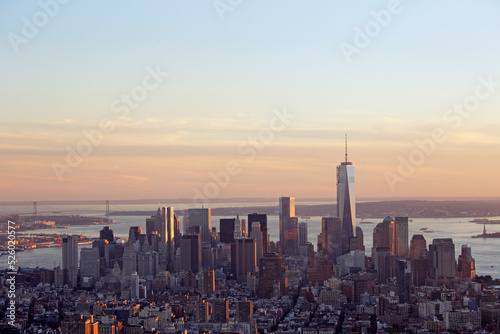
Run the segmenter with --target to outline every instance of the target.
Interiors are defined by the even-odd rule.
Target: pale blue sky
[[[267,124],[274,108],[286,107],[297,116],[287,131],[276,136],[271,149],[297,144],[307,153],[325,144],[329,155],[309,155],[306,160],[313,166],[334,165],[341,159],[343,132],[351,133],[353,159],[358,163],[359,178],[367,180],[357,193],[361,196],[376,196],[388,190],[383,177],[383,170],[393,171],[397,166],[397,157],[411,152],[413,140],[424,137],[441,118],[445,110],[475,91],[479,76],[492,75],[500,81],[500,1],[406,1],[401,3],[403,10],[348,64],[339,47],[342,42],[353,43],[356,27],[362,28],[373,19],[370,13],[387,8],[388,1],[243,1],[221,21],[211,1],[119,1],[74,0],[60,7],[59,12],[16,53],[9,42],[8,33],[21,34],[23,16],[30,20],[41,8],[38,2],[3,0],[0,4],[0,129],[3,136],[1,150],[9,160],[9,166],[0,168],[0,175],[13,189],[25,186],[23,179],[28,177],[42,197],[46,188],[53,189],[47,197],[90,197],[96,188],[86,184],[106,155],[128,146],[127,154],[115,159],[118,168],[135,163],[134,154],[142,154],[148,145],[209,145],[215,152],[206,155],[195,149],[190,163],[198,166],[194,181],[184,167],[186,184],[175,184],[176,196],[166,196],[160,186],[151,191],[152,184],[137,186],[137,193],[126,197],[186,197],[192,193],[191,187],[206,183],[206,174],[221,167],[227,159],[237,158],[236,148],[241,141]],[[171,75],[132,112],[127,123],[117,123],[117,130],[61,184],[55,181],[50,162],[64,159],[64,145],[77,145],[81,129],[91,128],[104,117],[117,119],[110,106],[112,101],[142,81],[146,68],[158,66]],[[457,165],[463,157],[464,138],[475,138],[474,142],[497,148],[500,143],[498,134],[500,91],[489,99],[455,133],[446,152],[458,152],[450,158],[431,157],[422,168],[418,184],[435,184],[431,173],[451,167],[438,163],[441,159]],[[227,196],[246,196],[240,193],[261,172],[250,167],[224,190]],[[296,196],[318,197],[331,196],[330,185],[312,184],[318,180],[304,179],[298,188]],[[253,163],[278,167],[279,163],[296,159],[293,149],[282,161],[264,159],[269,150]],[[118,172],[150,180],[157,176],[154,172],[137,168]],[[257,183],[248,196],[275,195],[268,185]],[[33,156],[44,156],[38,166],[18,168]],[[399,195],[408,196],[413,193],[410,182],[405,182]],[[164,154],[182,159],[181,150],[172,152],[165,148]],[[467,191],[465,187],[440,194],[444,196]],[[294,180],[301,172],[292,170],[285,176]],[[495,190],[487,186],[481,192],[493,197]],[[376,171],[363,173],[363,163],[367,170],[377,165]],[[29,199],[19,190],[15,198]],[[365,143],[381,149],[366,149]],[[168,175],[170,165],[161,165]],[[493,167],[484,174],[495,174]],[[41,180],[32,179],[39,172]],[[172,170],[175,179],[180,172]],[[485,157],[494,152],[485,150]]]

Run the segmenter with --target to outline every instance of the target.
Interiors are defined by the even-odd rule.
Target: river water
[[[500,254],[500,238],[496,239],[471,238],[471,236],[481,234],[483,229],[483,225],[470,223],[471,218],[415,218],[409,225],[409,239],[415,234],[423,234],[429,246],[433,238],[452,238],[455,244],[455,252],[457,259],[461,249],[461,245],[466,244],[472,248],[472,255],[476,261],[476,274],[481,275],[490,275],[495,278],[500,278],[500,261],[495,262]],[[18,266],[27,267],[38,267],[52,268],[62,263],[62,248],[44,248],[17,252]],[[116,237],[128,238],[129,226],[141,226],[144,232],[146,216],[111,216],[116,224],[110,225]],[[71,226],[65,229],[49,229],[36,231],[43,233],[81,234],[89,237],[98,237],[103,225],[94,225],[90,226]],[[367,255],[371,254],[373,228],[381,219],[368,219],[373,224],[358,224],[362,219],[357,219],[358,225],[362,228],[364,235],[364,241]],[[321,231],[321,217],[313,216],[308,221],[308,239],[316,248],[317,236]],[[269,215],[268,220],[268,231],[272,241],[277,241],[279,237],[279,221],[277,215]],[[139,210],[148,209],[153,211],[155,207],[149,206],[124,205],[124,210]],[[219,218],[232,218],[224,216],[212,216],[212,227],[216,227],[219,232]],[[500,225],[487,225],[487,233],[500,232]],[[7,256],[0,256],[0,269],[7,268]],[[75,213],[69,213],[66,209],[63,214],[77,214],[79,208],[75,208]],[[239,217],[244,219],[247,213],[242,212]],[[14,209],[10,208],[8,212],[12,213]],[[500,217],[489,217],[493,219],[500,219]],[[428,228],[425,234],[422,228]],[[238,204],[231,203],[231,206],[238,206]],[[90,247],[90,244],[79,247]],[[299,223],[307,220],[299,219]],[[182,229],[182,216],[181,218],[181,231]],[[492,267],[495,263],[498,267]]]

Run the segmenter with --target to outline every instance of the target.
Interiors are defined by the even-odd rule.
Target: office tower
[[[396,264],[396,256],[392,254],[392,253],[389,247],[377,247],[375,254],[375,259],[374,264],[378,274],[378,279],[379,283],[384,284],[387,280],[387,279],[391,278],[395,276]]]
[[[423,258],[423,257],[427,258],[427,248],[426,241],[423,235],[419,234],[415,234],[414,236],[413,234],[410,244],[410,258],[413,259]]]
[[[342,254],[348,253],[349,251],[350,240],[353,236],[356,225],[355,190],[355,168],[352,162],[348,162],[347,145],[347,136],[346,134],[345,153],[345,161],[340,164],[337,168],[337,215],[342,221],[342,233],[341,237],[342,241]]]
[[[259,267],[258,294],[259,298],[272,298],[274,294],[274,286],[277,285],[281,294],[284,294],[288,286],[287,282],[286,273],[286,269],[282,265],[282,257],[275,253],[267,253],[261,260]]]
[[[135,243],[138,239],[139,241],[139,237],[142,233],[142,228],[139,226],[131,226],[129,229],[129,240],[133,243]]]
[[[95,281],[99,280],[100,274],[99,247],[93,247],[91,248],[82,248],[80,251],[80,276],[82,279],[86,277],[92,277]]]
[[[428,266],[429,272],[429,276],[433,278],[454,278],[455,276],[456,261],[455,260],[455,250],[452,238],[440,238],[438,239],[433,239],[433,243],[429,245],[428,259],[429,261]]]
[[[298,253],[299,257],[303,258],[307,258],[308,256],[308,226],[307,222],[303,222],[298,224]]]
[[[254,221],[251,226],[252,226],[251,232],[250,233],[250,237],[251,239],[255,239],[256,243],[256,250],[257,264],[259,264],[262,257],[264,253],[263,252],[263,233],[261,230],[260,226],[260,222],[256,221]]]
[[[162,216],[161,209],[159,206],[156,212],[156,213],[149,218],[146,218],[146,234],[148,235],[152,234],[156,231],[159,235],[160,234],[162,223]]]
[[[253,312],[253,302],[251,301],[247,301],[246,297],[242,297],[241,300],[236,301],[236,322],[239,323],[248,323],[252,320]]]
[[[198,273],[200,269],[202,257],[201,252],[201,236],[198,234],[187,234],[182,236],[181,243],[181,269],[187,272],[191,271],[194,273]]]
[[[131,274],[131,278],[130,295],[130,299],[135,300],[135,299],[139,299],[140,292],[139,279],[139,275],[136,273],[138,272],[135,272]]]
[[[130,238],[124,248],[123,255],[123,266],[122,271],[125,276],[129,276],[133,273],[137,272],[137,256],[136,251]]]
[[[227,219],[221,218],[220,221],[220,242],[223,243],[233,243],[234,241],[234,235],[236,219],[235,218],[231,218]]]
[[[308,235],[308,226],[307,222],[303,222],[299,224],[298,231],[298,242],[299,246],[302,245],[307,245]]]
[[[214,310],[213,314],[214,314],[213,320],[217,323],[227,323],[229,319],[229,300],[224,298],[217,298],[219,299],[215,299],[213,308]]]
[[[321,245],[323,254],[326,255],[328,260],[335,262],[338,256],[342,255],[342,222],[340,218],[336,217],[322,217],[322,230],[321,234],[322,238]]]
[[[351,238],[350,246],[350,250],[352,251],[359,250],[364,252],[365,251],[364,240],[364,235],[362,230],[358,225],[355,230],[356,231],[355,236],[356,237]]]
[[[63,237],[62,244],[62,269],[66,272],[68,285],[70,287],[74,287],[77,285],[78,269],[78,242],[79,236],[75,235]]]
[[[241,238],[239,239],[235,239],[235,241],[231,246],[231,264],[232,272],[238,283],[246,283],[248,273],[255,274],[257,270],[256,251],[256,243],[255,239],[245,238]]]
[[[180,218],[176,215],[174,213],[174,248],[175,250],[180,247],[180,240],[182,236],[182,235],[180,232]]]
[[[396,282],[398,287],[398,291],[399,303],[407,303],[410,298],[411,276],[411,266],[409,262],[405,259],[398,259],[396,263]]]
[[[240,219],[238,213],[235,221],[234,234],[234,239],[239,239],[245,237],[243,236],[243,232],[242,225],[243,225]]]
[[[412,284],[415,286],[424,286],[426,282],[426,280],[428,276],[428,264],[427,253],[422,252],[422,256],[418,258],[412,258],[411,261],[411,266]]]
[[[137,255],[137,260],[138,258],[137,264],[138,270],[137,268],[137,273],[139,277],[154,276],[156,275],[155,268],[153,264],[153,258],[151,248],[147,239],[146,239],[144,244],[141,250]]]
[[[297,220],[295,217],[295,197],[279,197],[279,223],[280,235],[279,233],[281,249],[283,255],[292,255],[296,249],[298,244],[297,225]]]
[[[161,238],[161,242],[166,244],[166,259],[167,269],[171,271],[173,268],[175,253],[174,237],[175,235],[175,222],[176,218],[174,212],[174,207],[162,207],[162,229],[160,234]]]
[[[246,229],[246,221],[245,219],[241,219],[241,225],[242,237],[247,238],[248,236]]]
[[[100,239],[102,240],[106,240],[110,243],[114,241],[114,235],[113,230],[111,230],[109,226],[105,226],[100,232]]]
[[[203,267],[202,274],[201,290],[201,294],[205,295],[209,295],[215,291],[215,281],[214,270],[211,268],[207,267]]]
[[[201,245],[201,254],[202,256],[201,261],[201,265],[202,267],[206,266],[211,268],[215,268],[213,255],[211,247],[211,244],[208,242],[202,242]]]
[[[269,242],[268,238],[268,234],[267,215],[265,214],[251,213],[253,214],[248,214],[248,235],[251,235],[252,229],[252,223],[255,222],[259,222],[260,224],[260,229],[262,233],[262,237],[263,239],[262,243],[263,249],[263,254],[267,254],[269,245],[268,247]]]
[[[188,223],[188,227],[192,227],[199,226],[201,233],[201,241],[206,242],[211,242],[211,208],[196,208],[194,209],[188,209],[188,214],[189,218]]]
[[[388,215],[381,223],[377,224],[373,231],[373,241],[372,256],[374,256],[376,251],[378,247],[388,248],[392,255],[396,254],[395,253],[395,242],[394,244],[395,236],[395,222],[393,218]]]
[[[461,254],[458,259],[458,277],[468,280],[474,279],[476,275],[475,270],[475,260],[472,256],[471,252],[471,248],[464,244],[461,248]]]
[[[395,255],[405,258],[409,256],[408,241],[408,217],[395,217],[395,242],[394,240],[395,247]]]

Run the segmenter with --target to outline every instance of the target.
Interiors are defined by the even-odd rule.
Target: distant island
[[[500,238],[500,232],[491,233],[487,233],[486,230],[486,226],[485,224],[483,231],[483,233],[479,235],[474,236],[470,236],[473,238]]]

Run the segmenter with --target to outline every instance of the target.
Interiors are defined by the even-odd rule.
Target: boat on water
[[[361,221],[360,224],[372,224],[375,222],[369,221]]]
[[[424,227],[419,230],[425,231],[429,228],[428,227]]]

